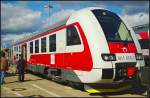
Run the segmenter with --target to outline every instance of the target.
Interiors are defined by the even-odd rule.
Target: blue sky
[[[77,10],[87,7],[99,7],[110,10],[111,11],[116,13],[122,17],[131,26],[147,23],[149,22],[149,1],[2,1],[1,4],[1,42],[3,47],[7,47],[11,46],[14,42],[15,41],[25,36],[29,35],[33,32],[39,31],[47,27],[50,22],[55,22],[57,18],[58,21],[59,20],[64,17],[72,13]],[[44,6],[48,5],[49,4],[54,7],[49,10],[44,7]]]

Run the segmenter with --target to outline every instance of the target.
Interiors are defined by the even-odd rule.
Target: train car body
[[[149,62],[150,58],[149,51],[150,47],[149,32],[149,24],[142,24],[144,25],[140,25],[132,27],[135,32],[137,36],[137,38],[140,44],[144,58],[145,62],[145,65],[148,66],[150,65],[150,60]]]
[[[28,65],[28,69],[33,71],[42,73],[50,77],[54,78],[59,77],[63,81],[71,81],[81,83],[111,83],[122,82],[126,80],[131,80],[135,77],[137,72],[140,68],[144,66],[144,63],[140,46],[133,31],[128,29],[128,28],[120,18],[114,13],[103,9],[97,8],[86,8],[75,12],[63,21],[56,24],[49,28],[49,30],[37,35],[32,37],[16,43],[13,48],[17,47],[21,47],[21,52],[23,53],[24,57],[27,61]]]
[[[141,76],[141,81],[142,85],[147,86],[149,86],[150,82],[150,56],[149,52],[150,50],[149,51],[150,47],[149,30],[149,24],[142,24],[144,25],[140,25],[132,27],[135,32],[137,36],[137,38],[141,46],[142,52],[144,57],[145,63],[145,67],[141,68],[141,74],[140,72]]]

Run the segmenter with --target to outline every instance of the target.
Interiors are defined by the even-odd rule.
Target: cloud
[[[59,1],[57,2],[63,6],[70,6],[71,4],[72,8],[75,6],[77,6],[74,8],[78,8],[81,9],[79,8],[92,7],[98,7],[105,8],[106,6],[105,5],[107,4],[102,3],[105,1]]]
[[[6,42],[6,44],[9,44],[13,42],[13,40],[14,40],[22,38],[26,34],[21,32],[31,32],[38,30],[42,29],[43,30],[53,24],[64,19],[65,18],[71,15],[71,14],[76,11],[74,9],[79,9],[81,8],[93,6],[97,7],[106,8],[110,5],[115,5],[120,7],[123,11],[121,17],[130,25],[128,26],[133,26],[141,24],[144,24],[149,22],[149,11],[148,7],[149,7],[148,1],[105,1],[57,1],[57,3],[53,1],[50,2],[58,4],[60,4],[59,6],[57,5],[54,7],[59,8],[55,10],[58,11],[58,9],[60,9],[62,10],[58,12],[53,13],[46,21],[45,16],[43,20],[42,21],[41,14],[44,12],[37,11],[27,8],[27,6],[26,6],[28,2],[24,2],[20,4],[9,3],[9,2],[1,4],[1,31],[3,35],[1,36],[2,38],[2,42]],[[70,4],[73,9],[69,9],[70,8]],[[62,9],[63,7],[64,9],[63,11]],[[8,33],[10,34],[5,34]],[[18,34],[21,33],[23,34]],[[3,33],[4,31],[4,35]]]
[[[145,5],[149,3],[149,1],[109,1],[105,0],[107,1],[58,1],[59,3],[64,4],[82,4],[89,3],[89,5],[93,5],[96,4],[102,6],[111,5],[122,6],[123,7],[127,5],[132,6],[136,6]]]
[[[141,13],[143,12],[135,14],[134,15],[130,15],[124,14],[122,17],[123,20],[131,27],[143,24],[149,23],[149,14],[145,13]]]
[[[43,25],[43,29],[47,28],[52,25],[58,22],[63,20],[64,19],[68,17],[74,12],[76,11],[72,9],[68,9],[66,10],[62,10],[53,14],[45,21],[45,25]]]
[[[124,6],[124,8],[122,12],[124,14],[130,14],[131,15],[143,12],[144,13],[149,13],[149,5],[148,4],[144,4],[142,5],[128,5]]]
[[[2,47],[7,46],[8,47],[15,43],[17,41],[31,35],[33,33],[25,33],[25,32],[21,34],[9,34],[1,35],[1,42],[2,46],[1,44]]]
[[[68,17],[77,10],[71,9],[64,9],[60,11],[53,14],[45,21],[44,20],[44,24],[42,28],[44,29],[49,27],[56,23],[61,21]],[[98,6],[96,7],[103,8],[105,7],[103,6],[102,6],[95,4],[96,5]],[[76,2],[70,1],[74,3]],[[63,2],[63,1],[62,0],[62,2]],[[65,2],[65,1],[64,0],[64,2]]]
[[[18,39],[22,39],[23,37],[28,36],[33,33],[23,33],[21,34],[11,34],[1,35],[2,41],[6,41],[10,40],[17,41]]]
[[[3,32],[7,32],[11,33],[16,32],[20,33],[22,30],[22,32],[30,29],[32,30],[34,26],[36,26],[39,22],[39,20],[41,16],[41,12],[39,11],[34,11],[30,9],[25,8],[20,6],[16,6],[9,3],[6,4],[2,3],[1,6],[1,28]]]
[[[145,0],[141,1],[106,1],[103,3],[111,4],[124,7],[124,6],[128,5],[129,6],[137,6],[144,5],[149,3],[149,1],[143,1]]]

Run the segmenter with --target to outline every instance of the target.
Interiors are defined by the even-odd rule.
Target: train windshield
[[[130,32],[125,25],[121,19],[115,14],[109,11],[103,10],[92,10],[93,13],[97,19],[103,30],[103,31],[105,34],[107,41],[122,41],[129,42],[133,42],[132,38],[130,34]]]

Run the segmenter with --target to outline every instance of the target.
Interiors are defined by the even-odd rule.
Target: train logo
[[[127,52],[127,48],[125,47],[122,48],[123,52]]]

